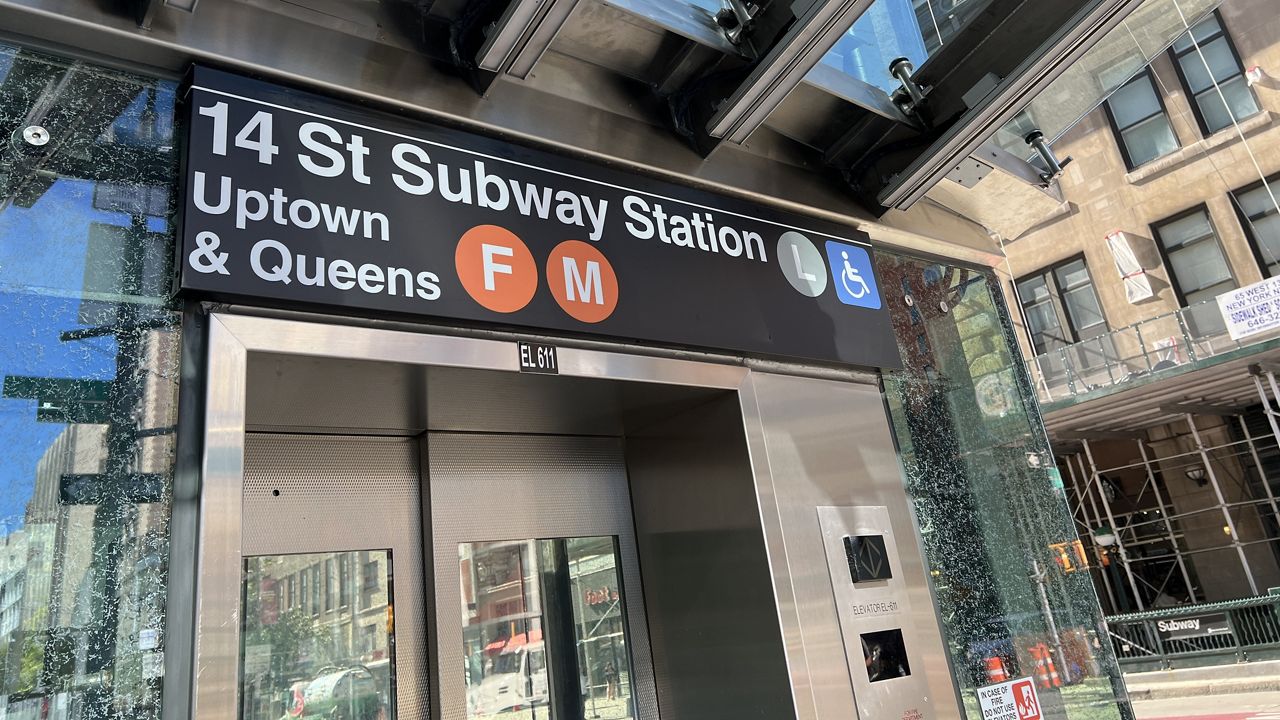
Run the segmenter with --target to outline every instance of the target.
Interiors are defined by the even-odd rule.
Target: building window
[[[363,570],[363,588],[368,591],[377,590],[378,586],[379,574],[378,563],[377,560],[365,563]]]
[[[317,616],[321,611],[321,598],[322,592],[321,565],[317,563],[311,567],[311,613]]]
[[[1224,292],[1237,287],[1216,232],[1206,208],[1202,206],[1155,225],[1155,232],[1171,281],[1181,305],[1188,306],[1211,299]]]
[[[325,561],[324,574],[325,587],[324,594],[324,607],[327,612],[334,608],[335,590],[334,585],[335,579],[334,574],[335,562],[331,557]]]
[[[298,574],[299,578],[299,607],[302,613],[309,613],[310,610],[308,600],[309,596],[308,591],[308,571],[305,569]]]
[[[1037,355],[1105,333],[1108,327],[1084,258],[1076,257],[1018,281],[1017,285],[1022,311],[1034,350]]]
[[[1170,50],[1182,82],[1192,100],[1191,106],[1203,134],[1208,135],[1233,125],[1233,119],[1237,121],[1259,113],[1260,107],[1244,76],[1242,64],[1235,48],[1222,24],[1220,15],[1216,11],[1176,41]]]
[[[1277,201],[1280,197],[1280,175],[1232,193],[1246,236],[1249,240],[1256,257],[1265,274],[1270,277],[1280,274],[1280,210],[1277,206]]]
[[[350,572],[350,556],[347,554],[343,554],[338,557],[338,571],[339,607],[346,607],[350,602],[350,596],[351,586],[349,574]]]
[[[1113,93],[1105,104],[1106,109],[1127,167],[1133,169],[1175,151],[1179,146],[1161,98],[1157,92],[1149,67]]]

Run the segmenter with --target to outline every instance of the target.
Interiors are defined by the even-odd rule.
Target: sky
[[[82,327],[79,316],[90,225],[95,222],[128,227],[131,221],[127,213],[102,211],[93,207],[94,183],[75,179],[58,179],[31,208],[9,206],[0,211],[0,375],[109,380],[114,377],[116,344],[113,336],[68,342],[61,341],[60,333]],[[36,400],[0,398],[0,536],[21,527],[25,507],[32,494],[37,462],[66,425],[36,422]],[[122,115],[117,127],[127,137],[146,99],[144,94]],[[172,88],[166,87],[158,106],[172,108]],[[0,80],[8,70],[10,58],[0,51]],[[148,223],[154,231],[164,229],[166,222],[157,218]],[[172,119],[165,118],[163,131],[172,129]]]

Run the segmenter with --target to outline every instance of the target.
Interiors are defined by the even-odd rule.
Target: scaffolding
[[[1270,432],[1258,435],[1250,430],[1244,405],[1176,405],[1176,418],[1161,424],[1171,429],[1185,423],[1185,432],[1152,441],[1144,431],[1078,433],[1079,451],[1059,456],[1059,465],[1070,479],[1068,501],[1081,538],[1094,543],[1098,589],[1109,601],[1113,612],[1148,610],[1148,598],[1161,599],[1175,577],[1181,580],[1187,594],[1180,602],[1195,603],[1207,599],[1197,583],[1191,558],[1203,553],[1225,552],[1237,562],[1253,596],[1268,591],[1259,585],[1247,548],[1279,542],[1280,506],[1262,455],[1280,453],[1280,387],[1273,366],[1255,365],[1250,367],[1253,384]],[[1212,491],[1212,503],[1179,512],[1161,478],[1180,471],[1197,484]],[[1225,543],[1192,548],[1181,526],[1190,518],[1220,515]],[[1135,442],[1140,461],[1102,468],[1097,461],[1097,443],[1103,439]],[[1224,432],[1234,425],[1235,439],[1226,431],[1224,442],[1208,445],[1202,425],[1206,416],[1220,416]],[[1124,494],[1111,477],[1126,472],[1137,473],[1144,480],[1136,493]],[[1261,538],[1242,539],[1239,525],[1245,513],[1256,513]],[[1176,445],[1179,440],[1191,442],[1191,450],[1160,453],[1155,446]],[[1134,552],[1135,548],[1164,546],[1169,551],[1151,554]],[[1122,496],[1127,502],[1127,510],[1115,506]],[[1119,567],[1119,573],[1110,570],[1112,560]],[[1127,595],[1133,603],[1121,602]]]

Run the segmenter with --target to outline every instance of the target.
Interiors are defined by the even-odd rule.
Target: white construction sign
[[[1029,678],[1022,678],[976,689],[981,711],[982,720],[1042,720],[1042,714],[1038,697],[1033,680]]]
[[[1275,329],[1280,328],[1280,275],[1245,287],[1223,293],[1216,298],[1223,318],[1232,339],[1238,340]]]

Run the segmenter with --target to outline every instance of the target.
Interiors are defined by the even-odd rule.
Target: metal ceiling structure
[[[1188,413],[1199,415],[1232,415],[1261,401],[1255,378],[1255,366],[1265,369],[1280,367],[1280,347],[1270,347],[1244,356],[1207,366],[1196,366],[1184,372],[1175,372],[1153,381],[1136,383],[1130,388],[1111,392],[1104,397],[1084,399],[1062,407],[1051,405],[1043,408],[1046,428],[1055,447],[1066,447],[1081,439],[1099,440],[1145,438],[1147,429],[1183,420]],[[1187,383],[1186,372],[1195,372],[1195,383]]]
[[[911,207],[1140,2],[1136,0],[796,0],[294,0],[224,0],[203,3],[151,0],[115,4],[84,0],[0,0],[0,25],[18,41],[99,54],[114,60],[181,72],[195,60],[358,96],[516,140],[559,146],[567,151],[807,210],[868,222]],[[889,74],[885,58],[910,45],[918,103]],[[1030,186],[1039,183],[1039,171],[1005,152],[998,162],[1016,166],[1010,174]],[[842,53],[845,62],[871,63],[855,73],[832,64]],[[981,245],[975,225],[960,244]],[[935,237],[967,233],[938,226]],[[909,24],[906,32],[884,23]]]

